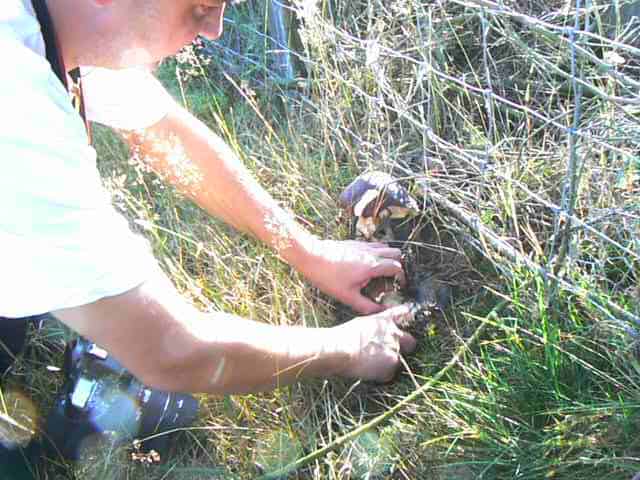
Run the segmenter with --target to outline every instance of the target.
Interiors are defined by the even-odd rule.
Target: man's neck
[[[73,70],[80,65],[75,54],[73,47],[76,43],[73,35],[74,31],[78,32],[79,28],[69,28],[70,15],[67,14],[73,8],[67,0],[44,0],[49,10],[54,29],[57,39],[58,46],[65,67],[67,71]],[[76,22],[78,25],[82,22]]]

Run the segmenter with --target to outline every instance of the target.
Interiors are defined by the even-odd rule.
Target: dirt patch
[[[463,236],[451,228],[450,220],[432,216],[430,211],[393,226],[394,230],[402,240],[390,241],[390,245],[401,249],[403,253],[403,265],[407,279],[407,285],[403,288],[396,286],[402,301],[410,302],[419,301],[424,307],[415,324],[408,327],[412,334],[422,337],[431,325],[448,330],[453,327],[446,324],[447,313],[456,308],[456,304],[460,299],[468,298],[476,293],[482,284],[482,277],[474,267],[473,255],[464,247],[465,242]],[[336,321],[340,323],[349,320],[358,314],[344,305],[336,305]]]

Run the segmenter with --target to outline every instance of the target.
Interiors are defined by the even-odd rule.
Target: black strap
[[[59,46],[55,30],[51,16],[45,0],[31,0],[42,31],[47,59],[56,75],[69,92],[69,88],[66,70]],[[91,132],[86,117],[83,94],[80,79],[80,69],[76,68],[69,73],[74,83],[73,100],[74,105],[83,119],[91,143]]]
[[[46,51],[46,56],[54,72],[63,84],[68,88],[66,72],[64,66],[57,42],[56,36],[52,20],[45,0],[32,0],[34,9],[42,30]]]

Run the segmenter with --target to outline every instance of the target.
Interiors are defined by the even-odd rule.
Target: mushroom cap
[[[396,281],[393,277],[375,277],[361,290],[363,294],[372,300],[377,303],[389,305],[389,306],[403,303],[404,297],[400,291]]]
[[[418,211],[417,202],[412,198],[407,190],[400,184],[399,180],[387,173],[378,171],[372,171],[358,176],[348,185],[339,197],[340,205],[353,215],[365,217],[377,217],[381,211],[392,207],[392,210],[402,211],[405,215],[412,211]]]

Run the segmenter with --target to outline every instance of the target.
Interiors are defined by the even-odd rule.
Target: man
[[[67,72],[83,65],[82,73],[88,118],[128,132],[132,146],[159,173],[211,214],[271,245],[278,255],[324,292],[368,315],[332,328],[275,327],[221,312],[202,314],[182,298],[156,264],[144,241],[132,234],[124,221],[113,209],[96,173],[95,158],[82,122],[46,58],[42,34],[30,0],[3,0],[0,10],[0,48],[7,68],[0,81],[0,163],[0,263],[3,273],[0,282],[0,322],[49,312],[80,334],[103,346],[145,384],[168,391],[231,393],[257,391],[285,385],[304,377],[336,375],[382,381],[391,379],[398,365],[400,353],[414,349],[414,339],[395,325],[411,314],[408,305],[386,310],[361,295],[360,289],[376,276],[403,276],[398,251],[385,245],[321,240],[304,231],[255,181],[224,142],[199,121],[176,104],[146,72],[129,68],[151,64],[179,50],[200,34],[212,39],[220,37],[225,4],[219,0],[46,0],[62,64]]]

